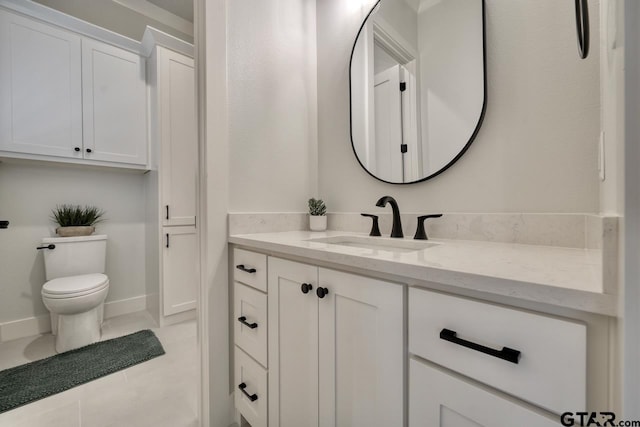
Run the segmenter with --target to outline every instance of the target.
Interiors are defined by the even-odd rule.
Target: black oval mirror
[[[382,181],[395,184],[420,182],[436,176],[450,167],[464,154],[478,133],[483,119],[486,106],[486,84],[484,6],[484,0],[380,0],[369,13],[356,37],[350,61],[351,137],[354,152],[360,164],[369,174]]]

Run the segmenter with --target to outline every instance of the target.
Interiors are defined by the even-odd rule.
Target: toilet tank
[[[89,236],[54,238],[44,238],[42,241],[44,247],[51,244],[55,245],[55,249],[43,249],[44,257],[46,277],[47,281],[55,278],[72,276],[84,274],[101,273],[105,273],[106,249],[107,235],[93,235]]]

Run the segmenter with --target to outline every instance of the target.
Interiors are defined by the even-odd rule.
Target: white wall
[[[307,198],[315,195],[317,162],[316,155],[317,125],[315,0],[265,0],[261,1],[235,0],[228,3],[228,49],[229,130],[230,152],[230,212],[262,211],[266,212],[305,211]]]
[[[510,0],[486,0],[488,106],[483,128],[469,150],[450,170],[430,181],[408,186],[394,186],[374,180],[359,166],[352,152],[349,133],[348,63],[352,45],[361,22],[362,10],[372,5],[371,1],[324,0],[317,3],[318,55],[318,130],[320,196],[326,199],[330,211],[355,211],[375,210],[374,204],[378,197],[389,193],[397,198],[403,211],[488,212],[599,212],[599,189],[597,167],[597,147],[600,119],[599,90],[599,49],[592,49],[588,60],[579,60],[577,53],[573,3],[548,0],[517,2]],[[590,1],[592,40],[599,40],[599,1]]]
[[[55,235],[55,225],[50,221],[51,210],[58,204],[92,204],[104,209],[106,220],[97,226],[97,233],[108,235],[107,252],[107,274],[110,279],[110,288],[107,302],[145,295],[145,264],[144,260],[145,220],[144,176],[140,172],[135,173],[122,170],[91,169],[69,166],[0,163],[0,219],[11,221],[10,229],[0,230],[0,323],[49,313],[42,303],[40,292],[45,281],[44,264],[41,252],[36,250],[42,238]]]

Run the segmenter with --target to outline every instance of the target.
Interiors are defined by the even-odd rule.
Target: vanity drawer
[[[267,293],[267,257],[266,255],[239,249],[234,249],[234,280],[238,281]]]
[[[578,323],[415,288],[409,288],[409,351],[414,354],[528,401],[556,413],[585,409],[586,396],[586,325]],[[504,351],[502,347],[519,351],[516,363],[505,360],[517,355]]]
[[[442,426],[468,427],[489,426],[518,426],[559,427],[558,419],[549,418],[518,404],[512,399],[508,399],[477,385],[437,368],[411,358],[409,364],[409,427]]]
[[[261,292],[235,281],[234,286],[234,314],[235,322],[234,333],[235,343],[265,367],[267,367],[267,295]]]
[[[250,423],[252,427],[267,427],[267,409],[268,405],[267,396],[267,371],[262,367],[258,363],[236,346],[235,351],[235,407],[244,418]]]

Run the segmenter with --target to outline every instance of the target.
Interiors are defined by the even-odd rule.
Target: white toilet
[[[42,240],[43,246],[53,245],[52,248],[44,250],[45,269],[47,282],[43,285],[42,296],[44,304],[51,313],[52,332],[56,337],[56,351],[60,353],[99,341],[104,311],[104,302],[109,290],[109,278],[105,275],[106,247],[107,235],[58,238],[46,238]]]

